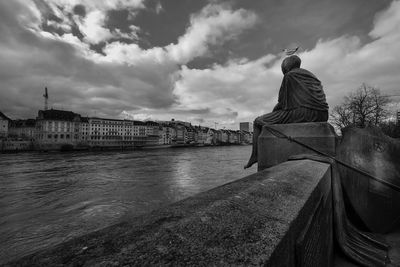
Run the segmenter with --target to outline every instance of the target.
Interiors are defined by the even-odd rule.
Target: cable
[[[262,126],[265,128],[272,134],[278,138],[285,138],[289,140],[290,142],[294,142],[306,148],[324,156],[334,160],[338,163],[344,166],[362,174],[389,187],[393,189],[398,192],[400,192],[400,186],[398,186],[382,179],[374,176],[360,169],[340,160],[330,155],[312,147],[295,139],[294,138],[283,133],[266,125]]]

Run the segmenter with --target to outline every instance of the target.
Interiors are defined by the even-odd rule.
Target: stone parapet
[[[335,155],[335,152],[337,136],[333,128],[329,123],[323,122],[312,122],[310,123],[301,123],[281,124],[269,125],[269,127],[310,146],[330,155]],[[264,127],[261,134],[258,139],[258,171],[262,170],[288,160],[290,156],[298,154],[311,153],[315,154],[316,153],[294,142],[292,142],[285,138],[279,138],[274,135],[265,127]]]
[[[241,265],[290,266],[331,266],[333,257],[331,175],[329,164],[307,160],[299,160],[282,163],[276,166],[178,202],[150,213],[78,238],[7,264],[7,266],[192,266],[236,266]]]

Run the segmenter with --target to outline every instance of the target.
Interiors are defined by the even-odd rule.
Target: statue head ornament
[[[282,61],[281,67],[283,74],[285,74],[291,70],[296,68],[300,68],[301,63],[301,59],[296,55],[292,55],[287,57]]]

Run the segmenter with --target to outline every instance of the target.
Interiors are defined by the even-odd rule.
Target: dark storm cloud
[[[41,26],[42,30],[51,33],[55,33],[59,35],[62,35],[69,32],[81,40],[85,37],[80,31],[78,26],[73,18],[73,14],[79,15],[83,18],[86,14],[85,7],[82,5],[75,5],[72,12],[65,11],[63,7],[56,5],[54,8],[60,13],[58,14],[63,14],[68,21],[68,29],[62,27],[61,25],[66,25],[64,19],[55,14],[51,7],[45,1],[41,0],[34,0],[36,7],[40,10],[42,18]]]
[[[225,42],[218,46],[213,47],[212,54],[202,58],[196,58],[189,66],[196,68],[207,68],[214,63],[223,63],[232,55],[255,59],[266,53],[279,53],[282,49],[295,44],[300,44],[303,51],[312,49],[319,39],[334,38],[347,34],[360,36],[361,40],[367,40],[369,28],[373,21],[375,11],[385,8],[391,0],[371,1],[357,0],[353,1],[341,0],[334,1],[330,0],[314,1],[278,1],[274,0],[258,1],[236,1],[231,1],[235,8],[243,8],[255,12],[260,19],[258,24],[242,33],[241,38],[236,38]],[[133,22],[141,29],[139,45],[143,48],[154,46],[164,46],[174,42],[183,34],[186,28],[189,15],[204,6],[207,1],[162,1],[164,11],[160,15],[153,11],[158,1],[150,1],[145,3],[150,8],[139,13],[133,18]],[[125,21],[124,16],[116,17],[119,22],[119,27],[123,27]]]
[[[356,0],[352,1],[344,0],[301,1],[279,0],[253,1],[241,1],[235,0],[235,7],[242,7],[256,12],[262,20],[258,25],[243,34],[241,39],[232,40],[224,44],[224,50],[242,56],[252,59],[258,58],[260,54],[267,53],[278,53],[284,48],[296,44],[300,44],[303,51],[312,49],[319,39],[331,39],[346,35],[357,35],[363,40],[368,40],[368,33],[374,19],[374,14],[388,6],[391,0],[375,1]],[[242,40],[258,40],[244,42]]]
[[[91,44],[90,43],[89,48],[97,53],[104,55],[105,55],[103,51],[104,47],[105,49],[106,43],[107,42],[101,42],[96,44]]]
[[[111,10],[107,11],[107,17],[105,25],[110,29],[112,30],[119,29],[122,31],[127,33],[131,31],[129,27],[129,26],[133,24],[133,18],[131,18],[130,13],[128,10],[121,10],[117,9],[119,10]]]
[[[398,88],[398,78],[399,60],[396,52],[400,37],[397,30],[400,23],[400,2],[376,1],[312,0],[302,1],[228,1],[205,1],[199,0],[166,1],[148,0],[143,4],[138,0],[129,2],[137,7],[126,7],[128,1],[106,1],[82,0],[79,5],[66,0],[35,0],[36,6],[29,0],[0,1],[0,110],[12,117],[32,117],[43,104],[42,94],[45,86],[49,88],[51,106],[75,111],[83,115],[111,117],[132,116],[137,119],[147,118],[193,120],[208,126],[218,121],[220,127],[234,128],[238,121],[251,121],[254,117],[269,111],[275,104],[282,76],[280,65],[282,48],[299,43],[303,49],[300,53],[305,67],[314,72],[323,82],[331,107],[349,91],[363,82],[379,86],[383,92],[395,92]],[[374,15],[382,9],[382,15]]]
[[[50,25],[46,22],[43,22],[41,26],[44,31],[51,33],[55,33],[59,35],[63,35],[65,32],[65,30],[60,27],[52,25]]]
[[[161,1],[164,11],[160,13],[153,12],[158,1],[148,1],[150,2],[145,4],[151,7],[142,11],[137,14],[134,19],[134,23],[139,27],[143,33],[148,33],[146,39],[151,46],[165,46],[176,42],[180,36],[184,34],[188,26],[188,22],[191,14],[198,12],[203,7],[209,2],[205,0],[188,0],[184,1]]]
[[[85,17],[86,15],[86,9],[84,5],[77,4],[79,5],[75,5],[73,9],[74,14],[78,15],[82,17]]]
[[[137,105],[152,107],[165,107],[173,103],[174,99],[171,93],[172,88],[165,88],[165,80],[170,72],[156,73],[151,66],[143,66],[136,68],[128,67],[124,65],[109,63],[96,63],[81,56],[76,48],[70,44],[57,40],[41,37],[26,28],[22,27],[18,19],[10,10],[16,13],[28,13],[26,8],[16,2],[0,2],[0,38],[1,42],[0,59],[0,76],[2,80],[0,87],[0,105],[3,111],[18,117],[29,117],[42,107],[42,96],[45,85],[49,88],[51,106],[69,108],[77,112],[84,112],[88,110],[101,110],[105,113],[115,115],[126,109],[137,109]]]
[[[187,110],[181,109],[175,109],[174,112],[177,113],[195,114],[199,115],[203,115],[210,114],[210,112],[211,112],[209,108],[205,108],[201,109],[185,109]]]
[[[72,20],[71,21],[71,34],[76,37],[80,40],[82,41],[84,37],[84,36],[79,29],[78,25]],[[70,17],[73,15],[69,14],[67,15]]]

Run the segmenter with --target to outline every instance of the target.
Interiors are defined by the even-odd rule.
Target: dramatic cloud
[[[78,23],[80,31],[84,34],[85,38],[88,42],[96,44],[102,41],[106,41],[112,38],[114,36],[113,35],[110,30],[107,29],[103,27],[105,22],[106,15],[103,12],[99,11],[95,11],[91,12],[84,18],[82,23]]]
[[[166,48],[172,59],[180,63],[187,63],[195,57],[203,55],[207,52],[209,45],[215,45],[220,44],[227,40],[234,38],[245,29],[253,26],[256,21],[256,16],[251,12],[241,9],[234,11],[227,9],[223,6],[217,5],[208,5],[198,14],[192,16],[190,20],[190,26],[185,34],[181,37],[179,39],[177,44],[168,46]]]
[[[156,62],[162,64],[172,62],[176,64],[185,64],[197,57],[202,56],[209,52],[210,46],[220,44],[227,40],[233,39],[244,30],[252,26],[256,21],[256,17],[253,13],[241,9],[233,11],[225,6],[209,4],[205,7],[197,14],[191,16],[189,27],[184,35],[179,38],[177,44],[171,44],[165,47],[155,47],[147,50],[143,50],[136,44],[125,44],[118,42],[114,42],[107,45],[104,50],[106,55],[102,60],[138,65],[150,61]]]
[[[105,41],[115,37],[104,25],[105,17],[101,11],[88,11],[86,18],[77,24],[84,37],[80,39],[73,34],[44,31],[41,27],[43,13],[33,5],[27,7],[19,3],[4,5],[3,10],[19,9],[24,14],[28,14],[21,23],[15,23],[15,19],[8,17],[8,24],[13,26],[12,33],[21,32],[21,35],[14,34],[7,39],[12,45],[4,46],[0,53],[1,57],[5,59],[2,63],[9,62],[10,66],[1,65],[2,74],[6,76],[0,93],[4,96],[1,101],[5,112],[11,112],[22,117],[31,110],[40,108],[41,92],[44,86],[49,86],[51,103],[56,108],[72,109],[85,115],[117,116],[121,114],[135,114],[141,112],[173,109],[173,105],[179,101],[179,96],[173,95],[173,86],[179,74],[181,64],[208,52],[210,45],[216,45],[216,40],[222,41],[231,39],[255,22],[255,16],[243,10],[236,11],[217,5],[208,5],[196,15],[193,16],[186,32],[177,42],[166,47],[156,47],[145,50],[134,43],[127,44],[117,40],[106,44],[103,55],[90,49],[90,43]],[[11,79],[5,72],[11,67],[18,73],[19,80]],[[188,49],[191,38],[196,38],[196,50]],[[73,8],[73,4],[63,6],[63,11]],[[18,94],[24,95],[20,101],[16,101]],[[206,34],[198,37],[192,31]],[[29,102],[36,98],[34,108]],[[6,104],[11,102],[17,104],[12,107]],[[20,64],[22,60],[26,67],[22,68]],[[210,27],[210,23],[215,23],[214,28]],[[45,5],[47,12],[50,5]],[[177,113],[171,110],[171,114]]]
[[[277,58],[272,55],[268,55],[255,61],[241,60],[232,60],[223,65],[215,65],[208,69],[200,70],[183,67],[179,79],[175,85],[174,93],[180,96],[180,105],[182,108],[187,107],[198,109],[208,109],[210,118],[204,118],[209,125],[216,119],[225,123],[234,124],[242,120],[248,120],[257,114],[267,112],[266,108],[276,103],[276,95],[278,94],[280,78],[280,67],[276,63],[267,68],[264,66],[270,64]]]
[[[357,87],[363,82],[376,86],[381,89],[385,95],[400,94],[398,75],[398,71],[400,68],[400,54],[396,52],[400,39],[400,1],[394,1],[388,8],[377,15],[372,29],[368,34],[373,40],[362,45],[358,36],[346,36],[331,40],[325,41],[320,40],[313,50],[303,53],[302,56],[306,67],[314,70],[319,75],[326,85],[326,90],[331,103],[336,104],[348,91]]]
[[[255,31],[265,24],[264,14],[279,18],[273,14],[273,5],[268,6],[268,12],[257,4],[245,6],[218,4],[214,1],[206,3],[197,1],[190,6],[201,6],[187,13],[184,21],[175,22],[171,18],[175,9],[166,2],[155,1],[147,8],[147,1],[44,0],[26,1],[0,1],[0,110],[13,118],[24,117],[33,117],[42,106],[42,96],[45,85],[49,88],[51,106],[75,111],[83,115],[143,119],[180,119],[211,126],[217,121],[220,127],[237,128],[240,121],[251,121],[257,116],[270,111],[276,102],[282,76],[280,66],[283,56],[277,49],[262,49],[255,51],[252,43],[258,43],[274,48],[280,21],[268,26],[263,33]],[[400,59],[397,49],[400,39],[400,1],[394,1],[383,10],[373,6],[376,14],[366,29],[361,23],[362,30],[352,29],[351,34],[346,34],[340,31],[347,23],[338,20],[321,30],[332,32],[336,29],[343,34],[321,38],[300,51],[304,67],[315,73],[322,81],[331,108],[340,102],[343,96],[364,82],[380,88],[384,94],[398,94]],[[147,21],[138,24],[136,18],[148,10],[154,16],[166,19],[175,26],[169,29],[176,38],[162,45],[152,45],[149,38],[157,32],[147,32],[151,22]],[[302,24],[311,27],[323,22],[321,16],[310,16],[311,22],[305,17],[298,17]],[[308,34],[299,31],[296,38],[310,39]],[[295,28],[294,23],[297,13],[293,12],[290,27]],[[338,12],[343,5],[342,1],[333,11]],[[284,6],[278,5],[277,10],[287,10]],[[302,43],[302,39],[289,42]],[[122,15],[115,21],[115,14]]]
[[[400,54],[396,52],[400,39],[400,1],[394,1],[387,9],[376,16],[372,29],[368,34],[373,40],[363,45],[358,36],[344,36],[330,40],[319,40],[313,49],[300,53],[303,63],[302,67],[311,70],[323,83],[328,102],[331,108],[341,102],[346,94],[360,86],[364,82],[380,88],[383,94],[390,95],[396,94],[400,95],[398,70],[400,69]],[[282,59],[281,55],[271,56],[252,61],[244,60],[232,60],[224,65],[215,65],[209,69],[201,70],[183,68],[180,81],[175,85],[175,92],[181,96],[181,105],[208,108],[214,117],[222,118],[230,119],[227,107],[237,112],[239,116],[225,122],[231,122],[229,126],[234,127],[240,121],[251,121],[257,116],[271,110],[277,101],[277,95],[282,77],[280,66]],[[399,98],[392,98],[398,103],[391,106],[398,107]],[[225,114],[220,117],[219,114]]]

